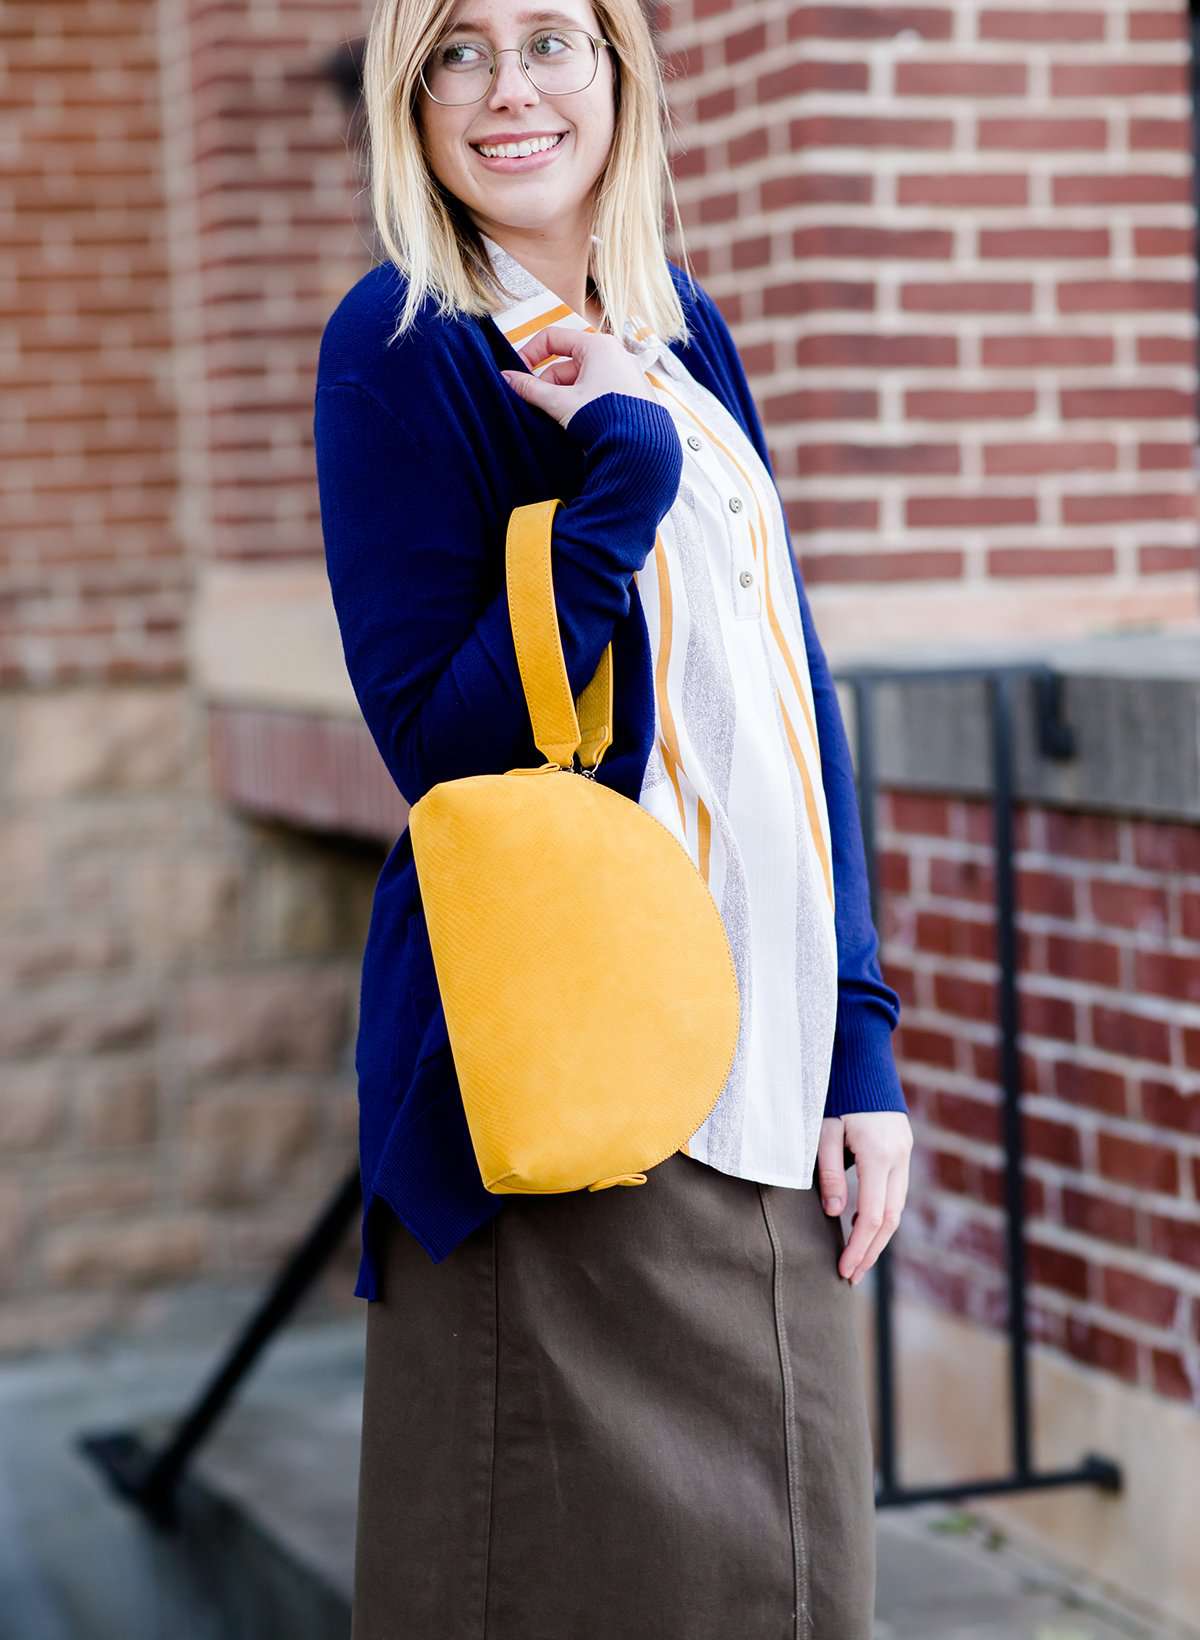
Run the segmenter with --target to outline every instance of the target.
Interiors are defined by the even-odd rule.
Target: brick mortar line
[[[1186,1321],[1180,1323],[1180,1332],[1165,1331],[1152,1322],[1105,1303],[1102,1299],[1078,1298],[1047,1282],[1036,1283],[1027,1276],[1027,1285],[1037,1287],[1037,1303],[1045,1306],[1049,1295],[1054,1295],[1055,1304],[1061,1304],[1064,1318],[1087,1318],[1086,1312],[1119,1318],[1157,1338],[1178,1342],[1181,1337],[1195,1348],[1200,1348],[1188,1335]],[[921,1264],[925,1252],[936,1254],[936,1267],[939,1273],[951,1270],[960,1275],[975,1274],[1003,1280],[1005,1275],[1004,1265],[989,1263],[984,1255],[962,1248],[951,1249],[935,1235],[922,1235],[914,1228],[907,1245],[914,1263]],[[1176,1289],[1182,1305],[1189,1299],[1200,1299],[1200,1284],[1186,1266],[1162,1261],[1151,1254],[1143,1254],[1137,1266],[1111,1265],[1123,1274],[1143,1275],[1163,1286]],[[1072,1243],[1045,1238],[1040,1244],[1056,1251],[1073,1253],[1095,1266],[1096,1242]],[[1038,1230],[1055,1228],[1053,1221],[1038,1219]],[[1154,1275],[1147,1274],[1151,1266],[1159,1272]],[[1102,1243],[1107,1250],[1116,1244]]]
[[[1077,1008],[1096,1007],[1133,1015],[1140,1020],[1195,1028],[1200,1022],[1200,1003],[1146,991],[1131,999],[1128,988],[1120,983],[1109,987],[1096,982],[1060,978],[1050,974],[1022,969],[1017,980],[1019,1005],[1040,1001],[1061,1002]],[[985,1024],[995,1030],[995,1022],[964,1020],[961,1015],[912,1003],[904,1008],[904,1017],[911,1022],[934,1026],[950,1033],[949,1023]],[[930,960],[920,951],[904,950],[902,964],[918,978],[955,977],[958,967]],[[962,976],[974,984],[998,984],[995,968],[988,972],[973,972]],[[1021,1036],[1022,1046],[1031,1041],[1062,1041],[1058,1038],[1038,1035],[1023,1025]],[[1097,1044],[1076,1041],[1074,1045],[1104,1052]],[[1139,1059],[1139,1063],[1156,1064],[1160,1062]],[[1200,1080],[1199,1070],[1193,1074]]]
[[[1127,1117],[1111,1114],[1060,1094],[1023,1088],[1018,1098],[1023,1111],[1028,1101],[1033,1101],[1039,1114],[1076,1125],[1082,1132],[1105,1121],[1119,1122],[1144,1129],[1142,1137],[1159,1138],[1171,1148],[1191,1154],[1189,1147],[1196,1143],[1196,1136],[1179,1129],[1165,1129],[1144,1117]],[[982,1075],[938,1064],[926,1064],[907,1053],[897,1057],[903,1075],[910,1073],[919,1084],[935,1092],[969,1100],[983,1108],[991,1110],[999,1106],[1003,1094],[997,1082]],[[1089,1070],[1130,1080],[1171,1081],[1171,1067],[1158,1067],[1155,1075],[1143,1060],[1137,1062],[1144,1070],[1132,1077],[1121,1065],[1112,1063],[1115,1056],[1103,1059],[1104,1050],[1088,1050],[1102,1062],[1094,1063],[1063,1053],[1064,1044],[1060,1044],[1054,1063],[1065,1061],[1072,1069],[1085,1073]],[[1185,1073],[1183,1080],[1192,1080]]]
[[[1176,1129],[1165,1130],[1143,1119],[1107,1115],[1057,1097],[1024,1091],[1020,1098],[1020,1112],[1073,1128],[1090,1141],[1095,1141],[1101,1132],[1139,1142],[1156,1143],[1188,1162],[1200,1158],[1200,1138]],[[995,1111],[1000,1103],[997,1089],[977,1083],[966,1086],[940,1086],[950,1077],[920,1077],[922,1088],[975,1104],[982,1110]],[[953,1127],[944,1126],[932,1117],[913,1117],[913,1124],[941,1138],[968,1138]],[[1093,1181],[1106,1187],[1111,1181],[1086,1163],[1079,1169],[1064,1169],[1073,1179]],[[1025,1164],[1029,1169],[1062,1168],[1066,1165],[1039,1155],[1026,1155]],[[1000,1139],[973,1141],[990,1147],[994,1154],[1004,1150]],[[1179,1200],[1178,1194],[1162,1193],[1170,1200]],[[966,1078],[958,1072],[960,1082]]]
[[[1057,1096],[1026,1090],[1021,1095],[1021,1111],[1060,1121],[1092,1136],[1102,1131],[1112,1132],[1124,1138],[1158,1141],[1166,1148],[1187,1156],[1200,1155],[1200,1136],[1175,1129],[1165,1129],[1145,1118],[1125,1116],[1064,1100]]]
[[[824,165],[838,158],[849,171],[878,175],[923,174],[932,166],[937,175],[1009,174],[1016,169],[1029,175],[1085,175],[1099,179],[1113,175],[1143,174],[1190,179],[1190,162],[1188,149],[1153,148],[1117,149],[1109,142],[1098,148],[1066,148],[1035,151],[1024,148],[976,148],[969,144],[955,148],[905,148],[902,143],[890,148],[853,148],[847,143],[809,143],[741,165],[735,175],[794,175],[796,159],[820,158]],[[702,140],[688,138],[699,129],[681,122],[677,131],[681,142],[671,156],[712,148],[761,130],[764,119],[762,104],[706,121]],[[790,124],[811,116],[841,115],[850,120],[875,112],[861,108],[832,107],[810,108],[806,97],[802,112],[789,115]],[[713,177],[679,177],[674,188],[713,185]],[[904,123],[893,102],[880,103],[879,114],[893,123]],[[1022,118],[1016,110],[996,111],[998,120]],[[1018,204],[992,210],[1026,210]],[[1190,114],[1184,110],[1173,117],[1183,121]],[[743,128],[732,125],[743,114]],[[1093,208],[1070,205],[1066,210]],[[1141,210],[1167,207],[1144,205]],[[779,172],[770,162],[779,161]]]
[[[692,55],[705,65],[704,74],[731,68],[722,47],[749,34],[758,21],[766,24],[763,47],[738,58],[732,67],[758,73],[757,64],[770,53],[783,53],[780,70],[799,62],[865,65],[874,70],[913,64],[934,74],[940,69],[979,68],[1022,68],[1030,70],[1027,97],[1037,96],[1044,107],[1048,101],[1050,72],[1055,69],[1175,69],[1187,63],[1187,35],[1177,40],[1136,40],[1123,36],[1103,41],[988,38],[977,33],[959,38],[928,38],[911,29],[890,37],[858,38],[805,34],[790,38],[770,25],[785,18],[796,7],[781,4],[777,13],[768,13],[768,0],[757,0],[753,13],[736,9],[707,18],[691,19],[659,33],[660,50],[665,57]],[[1154,96],[1152,92],[1120,93],[1123,102]],[[952,21],[967,10],[961,5],[942,8]],[[690,83],[697,74],[681,74],[676,82]],[[1083,93],[1064,102],[1083,102]]]
[[[1190,939],[1182,935],[1173,935],[1167,930],[1149,932],[1120,925],[1064,918],[1022,907],[1017,913],[1017,927],[1033,933],[1074,935],[1090,941],[1104,941],[1132,949],[1161,950],[1168,941],[1171,947],[1183,946],[1185,955],[1192,954],[1188,948],[1194,946],[1200,956],[1200,937]],[[935,899],[925,896],[932,904],[918,903],[918,895],[889,895],[886,902],[902,901],[917,911],[946,916],[983,928],[994,927],[996,919],[994,909],[981,907],[977,901]],[[995,958],[974,956],[968,953],[944,953],[947,961],[995,965]],[[902,941],[898,941],[898,948],[907,949]],[[1200,892],[1200,879],[1196,888],[1190,892]],[[931,951],[923,954],[938,955]]]
[[[1187,1225],[1194,1224],[1194,1198],[1145,1186],[1129,1184],[1089,1170],[1074,1170],[1045,1157],[1024,1157],[1026,1177],[1036,1177],[1060,1190],[1065,1186],[1105,1193],[1105,1200],[1124,1206],[1154,1211],[1157,1215]],[[1003,1157],[1003,1146],[998,1142],[980,1140],[939,1126],[923,1117],[913,1116],[915,1150],[933,1149],[994,1168]],[[923,1181],[923,1188],[943,1195],[949,1201],[969,1205],[972,1211],[991,1206],[931,1181]],[[1077,1236],[1090,1243],[1099,1242],[1107,1247],[1119,1248],[1122,1244],[1062,1226],[1063,1233]],[[1171,1270],[1183,1269],[1200,1285],[1200,1270],[1156,1256]],[[1058,1221],[1042,1216],[1038,1224],[1058,1225]],[[1143,1259],[1152,1256],[1136,1248],[1129,1251]]]
[[[1023,846],[1013,852],[1017,868],[1049,862],[1055,867],[1055,874],[1102,874],[1103,868],[1151,880],[1169,877],[1172,886],[1182,882],[1200,887],[1200,873],[1184,873],[1170,867],[1148,867],[1111,859],[1085,859],[1053,854],[1038,846]],[[928,846],[922,852],[951,848],[974,851],[969,857],[963,852],[961,864],[969,858],[982,863],[991,855],[991,843],[941,834],[877,827],[876,835],[881,847],[885,839],[907,840]],[[1196,823],[1149,816],[1133,820],[1125,816],[1114,816],[1106,809],[1085,809],[1035,798],[1022,798],[1017,807],[1053,814],[1065,813],[1114,825],[1182,826],[1187,831]],[[974,811],[982,809],[989,803],[986,796],[977,797],[920,788],[884,787],[887,796],[928,798],[932,801],[969,803]],[[1195,679],[1170,677],[1147,680],[1131,674],[1131,683],[1160,682],[1200,685],[1200,672]],[[1088,682],[1090,674],[1067,672],[1068,682]],[[1101,674],[1102,681],[1120,681],[1122,674]]]
[[[1066,147],[1036,153],[1024,148],[1003,149],[989,144],[976,150],[974,139],[980,127],[990,121],[1032,120],[1053,126],[1068,122],[1098,123],[1114,134],[1129,118],[1185,121],[1191,116],[1187,95],[1156,92],[1121,93],[1118,108],[1098,103],[1099,92],[1049,98],[1033,91],[982,97],[954,94],[899,92],[890,85],[862,90],[810,89],[763,100],[751,100],[753,81],[765,76],[750,69],[731,87],[731,65],[723,63],[665,83],[676,134],[686,142],[688,132],[700,127],[691,114],[691,105],[728,89],[746,97],[728,112],[704,120],[705,145],[722,139],[736,117],[757,113],[759,126],[776,111],[783,124],[799,123],[815,117],[875,117],[890,124],[944,121],[953,128],[950,152],[1009,153],[1021,155],[1043,168],[1056,162],[1081,166],[1098,157],[1144,165],[1151,156],[1172,153],[1171,149],[1123,149],[1110,139],[1097,147]],[[937,153],[940,149],[893,147],[890,157]],[[687,100],[672,101],[672,91],[686,86]],[[833,60],[840,62],[854,61],[848,52]]]

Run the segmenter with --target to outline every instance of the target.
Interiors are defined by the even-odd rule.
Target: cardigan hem
[[[369,1209],[379,1198],[392,1210],[436,1265],[448,1256],[467,1236],[486,1223],[504,1207],[506,1197],[486,1190],[482,1183],[452,1068],[448,1080],[441,1083],[432,1097],[410,1116],[407,1105],[402,1105],[370,1186],[364,1188],[360,1265],[354,1295],[371,1300],[379,1296],[379,1275]],[[439,1050],[451,1065],[447,1048]]]

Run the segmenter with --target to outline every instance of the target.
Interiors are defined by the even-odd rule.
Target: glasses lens
[[[558,30],[539,33],[528,42],[523,59],[531,78],[539,90],[547,94],[563,95],[583,89],[593,77],[596,51],[591,36],[583,31]]]
[[[563,95],[584,89],[594,76],[596,50],[590,35],[583,30],[541,30],[527,41],[522,55],[526,70],[537,89],[546,95]],[[469,103],[486,96],[492,81],[493,57],[490,47],[484,42],[456,40],[436,46],[424,65],[424,79],[430,94],[442,103]]]

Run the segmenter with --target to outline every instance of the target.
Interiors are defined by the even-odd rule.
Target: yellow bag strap
[[[520,506],[511,513],[506,536],[506,582],[515,649],[536,744],[549,760],[571,768],[577,749],[583,766],[595,768],[612,739],[613,701],[613,644],[608,644],[593,675],[575,703],[572,696],[558,624],[551,569],[552,521],[559,502],[557,498]]]

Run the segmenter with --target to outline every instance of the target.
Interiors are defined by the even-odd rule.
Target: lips
[[[566,136],[566,131],[532,131],[524,136],[482,136],[471,144],[472,148],[506,148],[511,143],[537,143],[545,136]]]
[[[540,148],[534,154],[481,154],[476,143],[467,143],[467,147],[478,157],[480,162],[494,171],[523,171],[527,169],[535,169],[556,154],[566,142],[567,136],[566,131],[556,131],[557,143],[552,144],[551,148]]]

